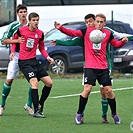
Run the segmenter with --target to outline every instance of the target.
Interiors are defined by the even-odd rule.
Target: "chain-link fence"
[[[54,29],[54,21],[56,21],[62,24],[64,23],[78,21],[84,21],[84,16],[78,16],[74,17],[75,16],[71,17],[69,17],[65,18],[67,17],[62,18],[64,17],[54,18],[50,17],[52,18],[41,18],[40,16],[40,21],[39,26],[44,32],[45,33],[52,29],[53,27]],[[110,14],[105,14],[107,18],[107,20],[109,20],[113,19],[115,21],[121,21],[127,23],[129,23],[132,28],[133,26],[133,22],[132,24],[133,19],[132,21],[133,15],[131,14],[124,14],[120,13],[122,14],[119,13],[113,14],[113,18],[112,19],[112,14],[110,11]]]

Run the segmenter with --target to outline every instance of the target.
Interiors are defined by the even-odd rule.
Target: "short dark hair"
[[[37,13],[33,12],[31,13],[30,13],[28,17],[29,21],[32,19],[30,18],[39,17],[39,16]]]
[[[27,11],[27,6],[23,4],[19,4],[16,9],[17,14],[19,11],[19,10],[24,9]]]
[[[87,14],[84,18],[84,19],[93,18],[95,21],[95,15],[93,14]]]

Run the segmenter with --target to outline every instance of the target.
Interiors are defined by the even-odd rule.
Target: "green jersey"
[[[13,37],[13,35],[17,32],[18,28],[22,26],[22,24],[20,22],[16,21],[15,21],[11,23],[8,28],[7,31],[5,31],[2,37],[1,41],[4,41],[6,39],[11,39],[9,38]]]
[[[60,40],[56,40],[56,45],[67,46],[79,46],[83,47],[84,45],[84,38],[80,37],[76,37],[71,40],[66,40],[62,41]]]

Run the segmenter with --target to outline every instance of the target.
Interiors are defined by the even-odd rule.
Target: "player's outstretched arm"
[[[125,37],[127,37],[129,41],[133,41],[133,35],[124,33],[120,33],[106,26],[107,27],[103,27],[106,29],[111,31],[115,39],[119,40]]]
[[[74,36],[72,37],[78,36],[79,37],[83,37],[81,30],[73,30],[63,27],[59,22],[58,24],[55,20],[54,24],[55,28],[59,30],[63,33],[69,36]]]
[[[111,44],[116,48],[120,48],[121,47],[128,42],[128,38],[124,37],[126,38],[123,38],[123,39],[119,41],[115,39],[115,38],[110,41]]]
[[[75,37],[74,39],[70,40],[53,40],[51,44],[53,46],[79,46],[83,47],[84,45],[84,39],[81,37]]]

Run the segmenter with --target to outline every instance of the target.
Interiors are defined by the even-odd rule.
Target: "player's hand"
[[[25,40],[23,36],[22,36],[18,38],[18,43],[23,43]]]
[[[48,56],[47,59],[50,63],[50,64],[54,64],[54,59]]]
[[[12,61],[15,55],[14,51],[13,54],[12,52],[9,56],[11,62]]]
[[[127,43],[128,42],[128,38],[126,37],[122,39],[122,42]]]
[[[51,46],[56,46],[56,40],[52,40],[51,42]]]
[[[59,29],[61,25],[61,24],[56,22],[55,20],[54,25],[56,29]]]

